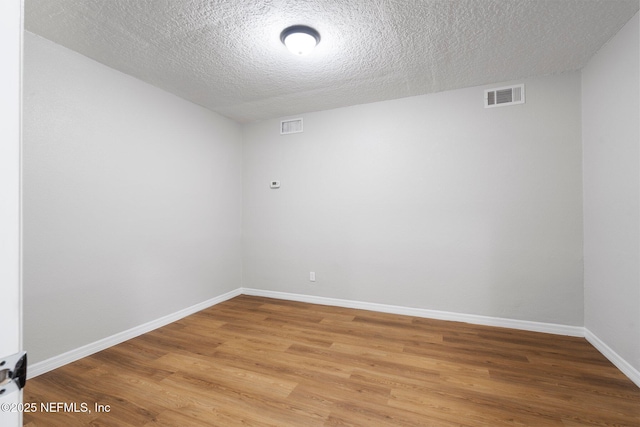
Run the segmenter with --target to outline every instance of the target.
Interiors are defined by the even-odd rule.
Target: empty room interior
[[[24,426],[116,425],[121,426],[522,426],[640,426],[640,41],[638,1],[574,0],[326,1],[126,0],[25,0],[22,63],[22,256],[23,346],[29,357]]]

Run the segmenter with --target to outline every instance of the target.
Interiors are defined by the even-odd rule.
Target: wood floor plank
[[[143,335],[28,381],[23,402],[40,405],[48,402],[87,403],[93,411],[77,413],[66,411],[24,413],[24,425],[28,427],[56,426],[245,426],[263,427],[302,426],[395,426],[418,427],[532,426],[537,427],[617,426],[640,427],[640,389],[584,339],[461,323],[242,295]],[[94,411],[94,404],[109,405],[109,411]]]

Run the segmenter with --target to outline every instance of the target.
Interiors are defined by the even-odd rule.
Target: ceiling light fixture
[[[297,25],[286,28],[282,31],[280,38],[283,44],[287,47],[289,51],[297,55],[306,55],[310,53],[320,41],[320,34],[314,29],[310,27],[301,25]]]

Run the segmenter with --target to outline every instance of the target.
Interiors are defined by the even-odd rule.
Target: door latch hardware
[[[7,357],[0,359],[0,397],[21,389],[25,386],[27,374],[27,353],[23,351]]]

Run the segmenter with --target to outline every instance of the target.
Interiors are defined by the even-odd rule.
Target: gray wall
[[[202,302],[241,286],[241,134],[238,124],[36,36],[26,32],[24,66],[24,343],[32,364]]]
[[[594,56],[583,70],[582,79],[583,117],[582,127],[584,150],[584,247],[585,269],[585,327],[636,369],[640,370],[640,133],[638,125],[640,116],[639,95],[639,20],[637,14],[617,35]]]
[[[278,119],[251,124],[243,127],[243,282],[245,287],[472,314],[581,326],[583,319],[581,145],[580,73],[526,80],[526,105],[483,109],[483,86],[303,115],[305,133],[280,136]],[[269,180],[281,180],[281,189],[269,190]],[[317,282],[309,282],[309,271],[316,271]]]

